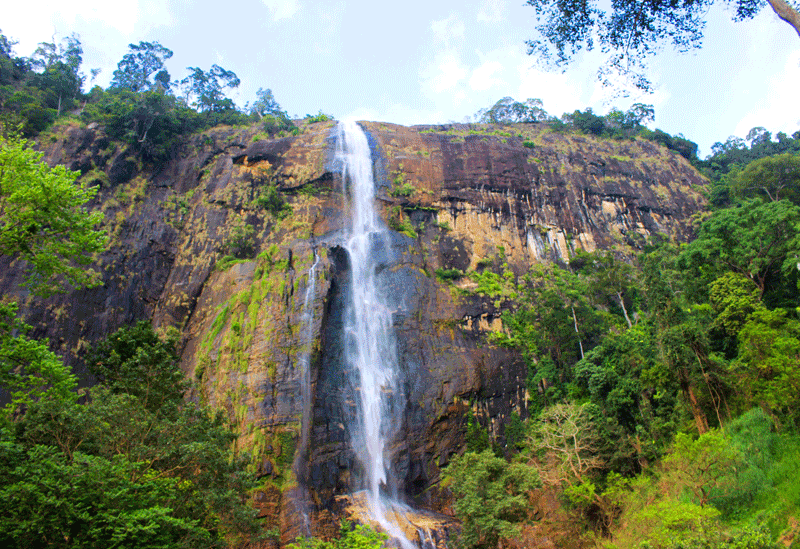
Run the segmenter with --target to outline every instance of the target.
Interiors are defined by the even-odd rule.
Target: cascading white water
[[[316,274],[319,263],[319,257],[314,249],[313,255],[314,261],[308,272],[308,277],[301,315],[302,328],[301,337],[301,347],[297,363],[300,380],[302,409],[303,411],[301,429],[300,446],[295,458],[294,467],[295,474],[298,479],[306,477],[303,468],[307,461],[309,438],[313,407],[311,391],[311,382],[310,363],[314,339],[314,313],[313,302],[316,292]],[[301,497],[302,507],[300,511],[303,517],[303,535],[311,536],[307,504],[309,498],[305,484],[301,482],[303,489]]]
[[[343,121],[338,125],[337,158],[342,164],[342,174],[350,215],[344,247],[349,256],[351,272],[349,301],[345,313],[345,360],[356,396],[358,413],[351,429],[352,447],[363,468],[368,509],[374,519],[405,549],[416,547],[404,535],[398,526],[387,518],[387,511],[401,506],[382,493],[382,486],[391,490],[387,457],[387,447],[398,425],[390,410],[402,410],[404,406],[398,384],[398,363],[391,312],[377,282],[378,258],[387,257],[390,242],[388,230],[375,211],[375,188],[371,155],[367,138],[362,129],[353,121]]]

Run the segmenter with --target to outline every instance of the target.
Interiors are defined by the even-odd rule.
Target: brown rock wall
[[[333,151],[333,122],[305,126],[300,135],[264,140],[256,137],[257,128],[218,128],[190,138],[176,158],[155,170],[141,166],[134,153],[95,130],[67,128],[43,146],[48,163],[65,163],[102,187],[94,206],[104,210],[112,246],[98,258],[96,267],[103,275],[103,286],[42,300],[32,299],[19,289],[19,269],[4,260],[0,283],[4,296],[21,301],[26,318],[81,372],[80,355],[87,346],[120,326],[144,318],[183,329],[182,367],[198,384],[194,396],[227,413],[240,432],[239,447],[252,452],[263,484],[254,501],[270,524],[280,524],[286,532],[299,532],[303,510],[328,525],[335,497],[351,491],[353,456],[347,446],[346,418],[353,410],[342,401],[341,301],[348,290],[349,266],[340,246],[344,202]],[[537,261],[566,260],[576,248],[632,251],[654,233],[679,241],[691,236],[690,217],[704,205],[700,191],[706,181],[683,159],[650,142],[601,140],[555,132],[538,125],[503,127],[468,125],[405,127],[367,121],[384,219],[395,228],[380,282],[392,297],[406,400],[401,429],[393,445],[395,474],[408,498],[433,510],[447,510],[448,495],[435,488],[440,468],[462,447],[466,412],[471,407],[498,437],[511,411],[525,411],[526,366],[517,354],[485,345],[486,332],[498,328],[499,312],[492,302],[436,279],[436,268],[478,270],[480,261],[502,254],[518,274]],[[300,341],[305,293],[315,253],[319,256],[313,310],[312,343]],[[302,447],[303,379],[298,357],[309,353],[312,402],[308,449]],[[274,212],[262,198],[270,187],[278,188],[288,207]],[[246,258],[217,263],[235,249]],[[291,467],[298,454],[303,467]]]

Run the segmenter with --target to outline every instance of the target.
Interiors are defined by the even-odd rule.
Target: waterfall
[[[349,298],[345,312],[345,364],[354,393],[357,413],[350,427],[352,448],[363,469],[362,483],[366,493],[367,508],[372,518],[405,549],[411,549],[416,546],[407,539],[397,524],[386,517],[403,506],[394,500],[396,488],[390,473],[387,447],[396,433],[398,417],[405,405],[398,378],[399,368],[391,311],[377,280],[380,259],[389,257],[390,233],[375,211],[375,188],[371,155],[366,135],[354,121],[344,121],[338,127],[336,155],[342,166],[342,176],[348,208],[350,213],[344,246],[349,257],[351,277]]]
[[[302,410],[303,410],[299,451],[296,455],[293,466],[296,478],[301,481],[302,492],[300,500],[302,506],[299,510],[303,517],[303,533],[306,537],[311,535],[308,508],[309,493],[305,484],[310,426],[311,428],[313,405],[311,391],[311,383],[310,362],[313,349],[314,337],[314,310],[313,303],[316,292],[316,273],[319,262],[319,257],[314,249],[313,254],[314,260],[308,272],[306,290],[304,296],[301,318],[302,327],[300,345],[301,345],[297,364],[300,380]]]

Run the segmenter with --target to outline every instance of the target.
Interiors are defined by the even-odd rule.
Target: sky
[[[703,48],[681,55],[665,49],[650,61],[649,76],[658,85],[652,94],[623,97],[597,84],[596,72],[602,58],[597,51],[580,55],[565,73],[549,71],[528,54],[525,40],[534,39],[535,11],[521,0],[453,0],[386,2],[378,0],[229,0],[225,3],[206,0],[78,0],[37,0],[34,11],[28,3],[16,2],[3,8],[0,31],[17,42],[15,54],[28,57],[39,43],[78,33],[84,48],[84,70],[102,69],[94,83],[106,87],[130,42],[157,41],[175,52],[166,65],[174,80],[185,77],[189,66],[207,70],[215,63],[238,74],[242,85],[230,95],[241,106],[255,99],[257,88],[271,88],[279,104],[293,117],[324,112],[341,119],[350,117],[409,125],[460,122],[508,95],[520,101],[538,97],[551,116],[589,107],[602,115],[613,107],[625,110],[635,101],[655,106],[654,126],[673,134],[680,133],[699,144],[701,158],[711,153],[711,145],[732,135],[744,137],[755,125],[791,134],[800,128],[800,36],[766,7],[755,19],[738,23],[731,21],[731,12],[715,5],[709,10]]]

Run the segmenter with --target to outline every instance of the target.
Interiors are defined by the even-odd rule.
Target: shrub
[[[495,548],[501,539],[512,539],[519,534],[518,524],[526,518],[528,507],[526,493],[540,485],[536,470],[531,466],[520,463],[509,464],[505,459],[496,457],[490,449],[479,453],[469,452],[455,458],[445,470],[446,477],[456,498],[454,506],[457,517],[462,521],[461,546],[466,549],[479,548]]]

